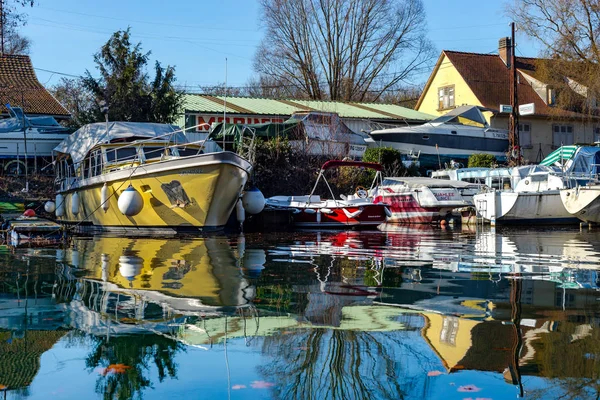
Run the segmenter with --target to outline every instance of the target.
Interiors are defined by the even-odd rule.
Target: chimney
[[[512,50],[511,39],[508,37],[504,37],[499,40],[499,55],[502,60],[506,65],[509,69],[510,67],[511,54]]]

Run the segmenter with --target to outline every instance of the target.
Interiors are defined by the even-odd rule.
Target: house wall
[[[559,119],[553,119],[538,117],[528,117],[519,117],[519,124],[530,124],[531,130],[531,146],[522,146],[523,155],[525,159],[533,163],[538,162],[561,145],[553,143],[553,128],[555,124],[564,125],[569,125],[573,127],[573,131],[574,143],[585,143],[590,144],[595,141],[593,128],[598,125],[575,120]],[[503,115],[492,118],[491,127],[502,129],[508,129],[509,118]],[[542,155],[540,159],[540,147]]]
[[[435,74],[432,81],[426,89],[423,100],[417,109],[418,111],[437,116],[443,115],[450,110],[438,110],[439,102],[438,89],[441,87],[454,85],[454,102],[455,106],[465,105],[480,105],[480,101],[476,97],[449,59],[443,53],[441,62],[438,69],[433,72]]]

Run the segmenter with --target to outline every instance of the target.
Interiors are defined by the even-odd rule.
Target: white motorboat
[[[373,197],[377,191],[377,186],[380,182],[382,166],[376,163],[331,160],[323,164],[320,171],[316,182],[311,193],[303,196],[276,196],[266,199],[266,211],[285,211],[290,212],[294,225],[301,227],[325,227],[329,228],[366,227],[375,227],[385,222],[389,211],[385,204],[375,204]],[[377,171],[370,189],[358,187],[355,194],[342,195],[340,199],[336,199],[334,194],[324,175],[326,170],[339,167],[347,167],[373,169]],[[314,193],[322,177],[331,193],[331,199],[323,199]]]
[[[429,178],[422,178],[408,177],[406,178],[385,178],[379,187],[374,202],[386,204],[391,212],[388,222],[397,223],[436,223],[452,217],[453,210],[473,205],[471,200],[463,196],[463,192],[473,192],[479,190],[479,185],[460,181]]]
[[[500,159],[504,159],[508,150],[508,131],[491,128],[482,113],[488,111],[493,113],[493,110],[475,106],[460,106],[442,116],[422,125],[401,127],[373,131],[369,134],[373,140],[381,145],[395,148],[403,154],[420,154],[419,160],[422,164],[435,165],[448,162],[452,159],[467,159],[471,155],[477,153],[484,153],[491,154]]]
[[[511,171],[512,178],[510,183],[505,190],[492,189],[487,192],[478,194],[473,197],[478,216],[494,224],[499,223],[530,224],[564,224],[576,222],[575,218],[566,210],[561,200],[560,191],[568,187],[566,178],[560,169],[546,166],[533,166],[514,167]]]
[[[70,129],[61,126],[54,118],[49,116],[39,117],[31,117],[25,116],[21,108],[7,106],[11,118],[0,120],[0,158],[17,160],[21,159],[35,157],[51,157],[53,149],[61,142],[70,135]],[[18,166],[14,163],[14,167]]]

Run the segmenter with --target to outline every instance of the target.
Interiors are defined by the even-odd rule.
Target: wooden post
[[[510,104],[512,108],[509,120],[509,145],[510,157],[518,166],[520,163],[520,158],[518,116],[518,90],[517,71],[515,63],[515,23],[512,21],[511,26],[510,60]]]

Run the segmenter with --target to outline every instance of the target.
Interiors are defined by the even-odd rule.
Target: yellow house
[[[499,54],[480,54],[443,50],[415,107],[417,111],[439,116],[460,105],[475,105],[498,110],[501,104],[510,105],[510,63],[512,47],[509,38],[502,38],[499,44]],[[559,146],[577,143],[592,143],[600,140],[600,119],[592,119],[587,115],[560,109],[555,106],[555,92],[552,87],[541,81],[536,71],[537,58],[515,57],[515,65],[517,69],[518,105],[533,104],[533,114],[519,116],[519,141],[525,159],[531,162],[538,162]],[[485,112],[486,117],[493,128],[508,129],[509,114]],[[579,93],[583,87],[575,83],[574,89]]]

